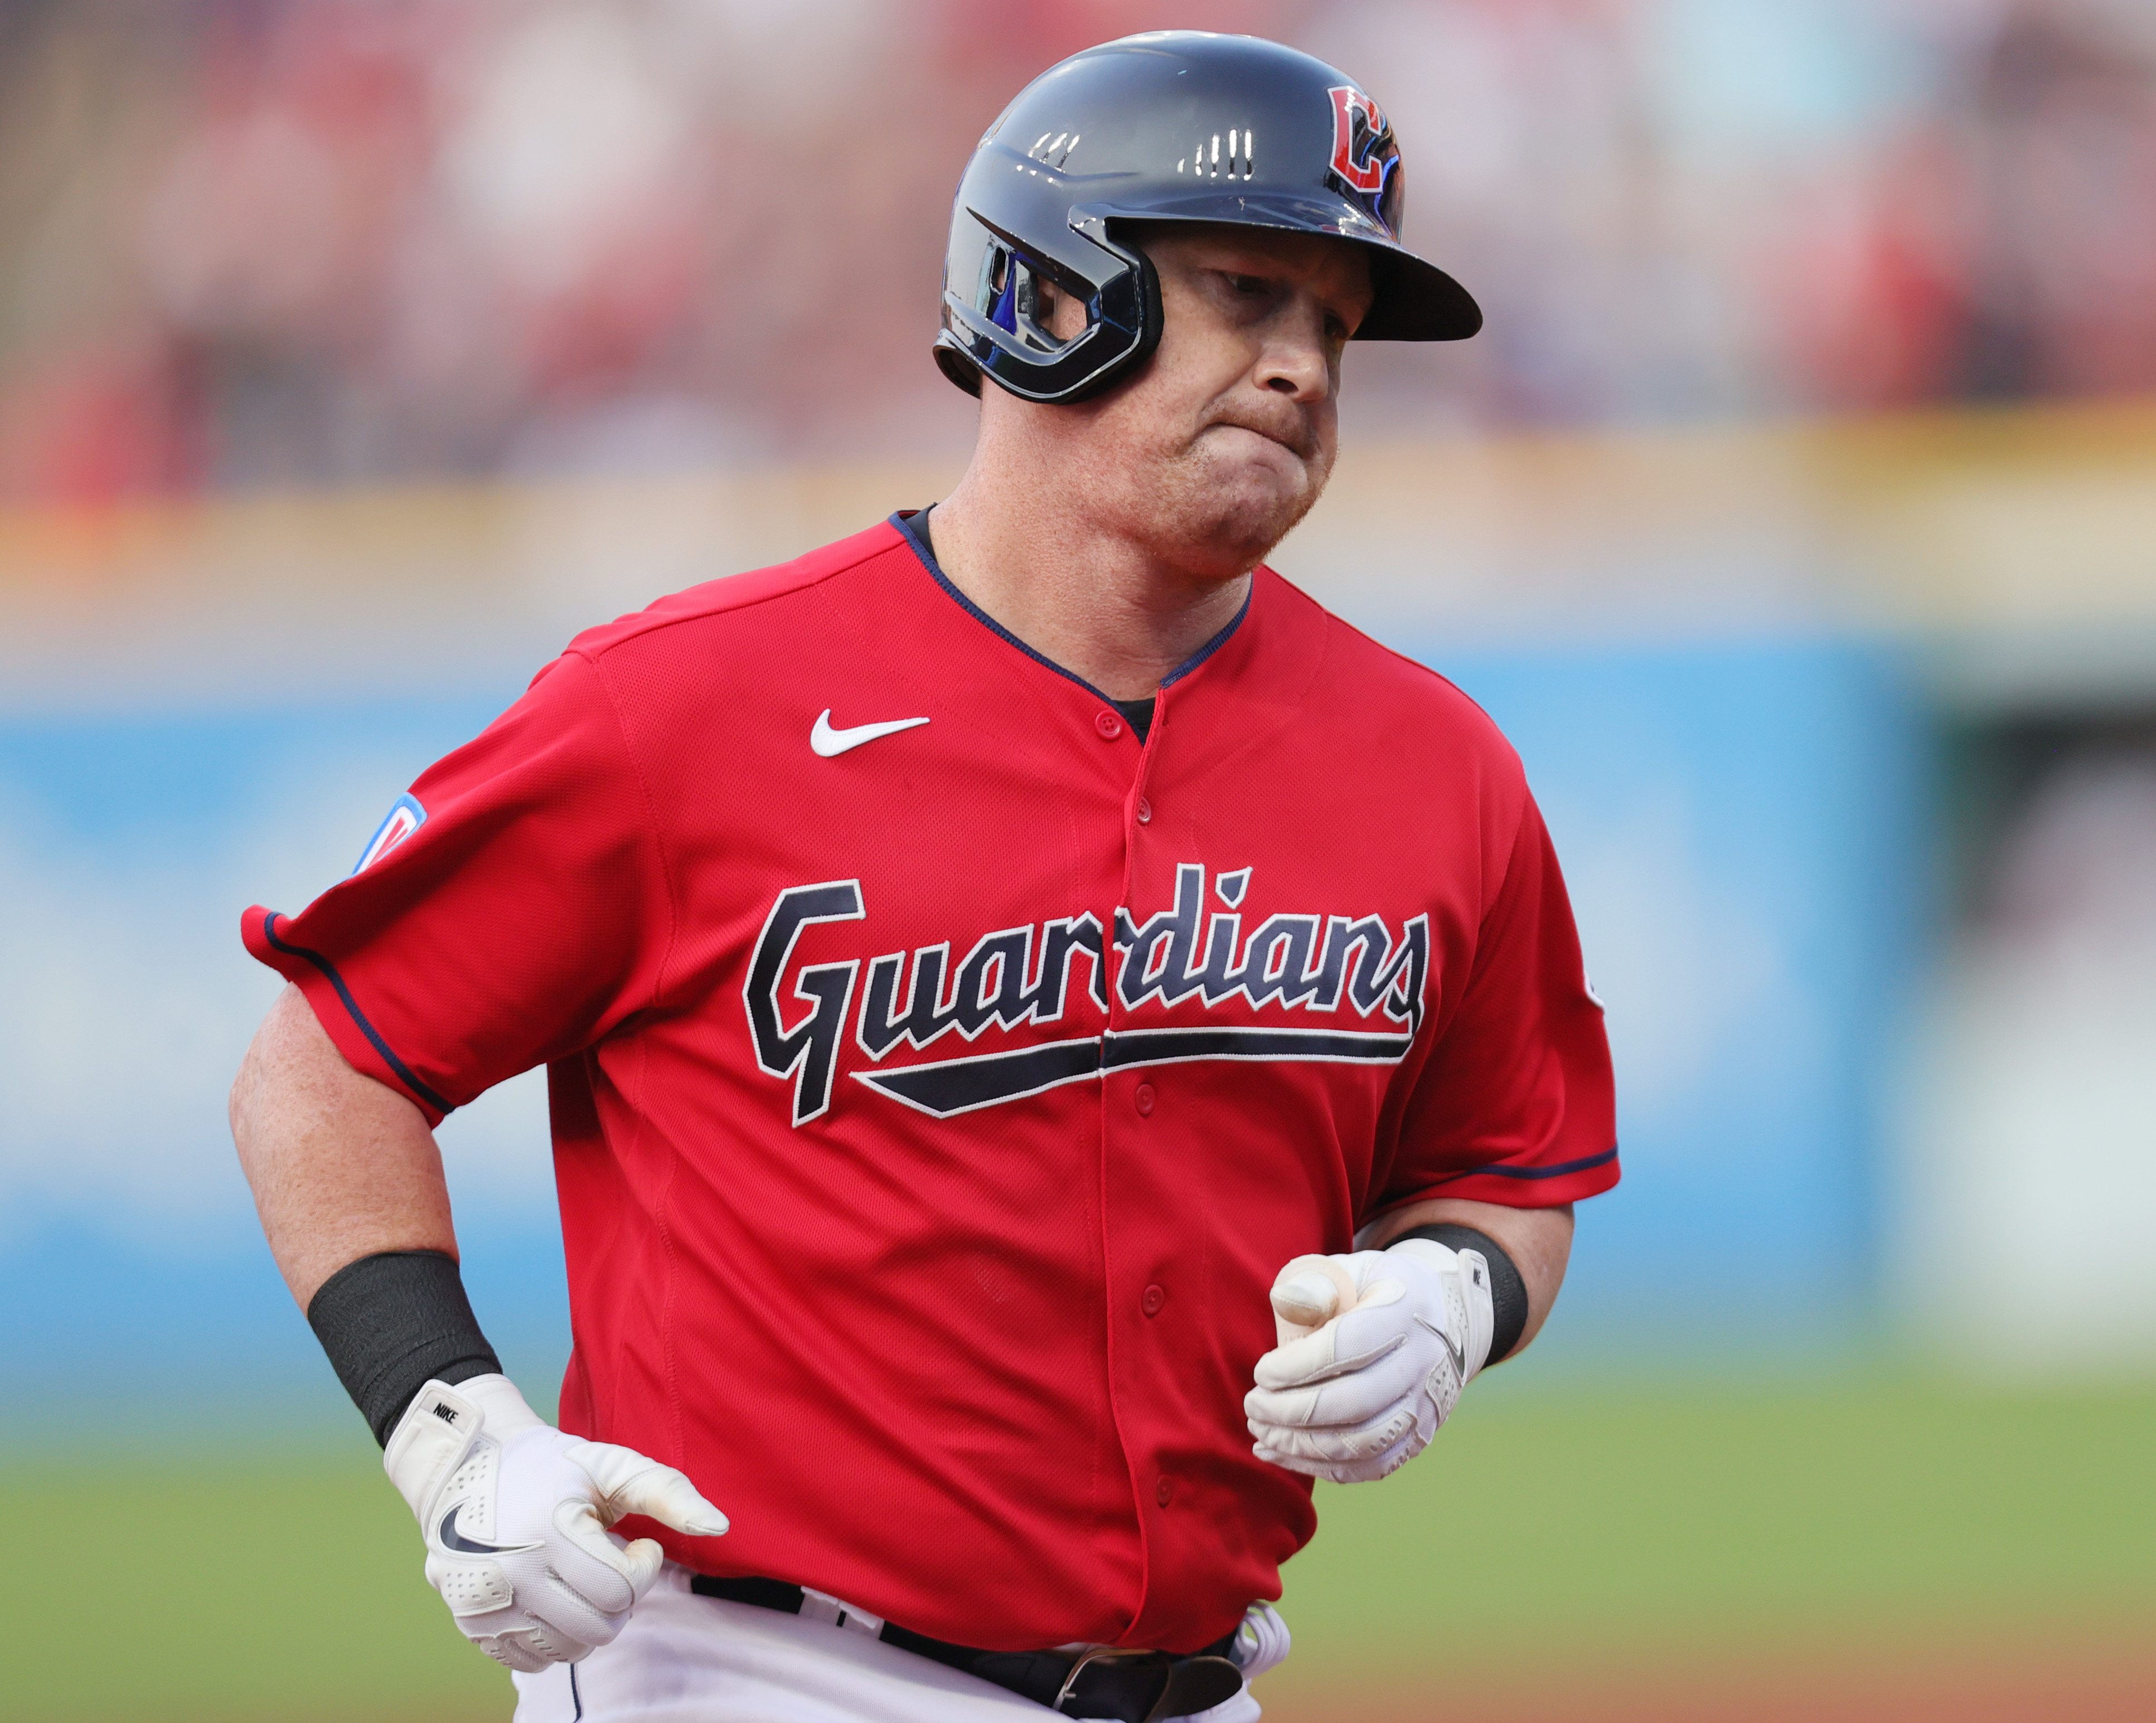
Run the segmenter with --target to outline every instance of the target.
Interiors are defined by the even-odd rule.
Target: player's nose
[[[1298,294],[1272,320],[1254,373],[1259,387],[1302,404],[1313,405],[1324,401],[1332,391],[1335,381],[1325,310],[1314,295]]]

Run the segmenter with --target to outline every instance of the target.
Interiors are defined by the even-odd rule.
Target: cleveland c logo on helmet
[[[1386,195],[1391,178],[1399,162],[1399,151],[1389,121],[1373,99],[1353,85],[1342,85],[1328,89],[1334,119],[1334,141],[1328,176],[1342,192],[1366,202],[1368,211],[1390,231],[1397,229]]]

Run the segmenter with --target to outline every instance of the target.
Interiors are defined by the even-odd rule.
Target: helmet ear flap
[[[1040,284],[1045,275],[1038,264],[1002,237],[992,234],[983,248],[971,306],[979,317],[1031,351],[1048,354],[1067,344],[1043,323]],[[978,397],[981,369],[947,338],[940,336],[934,348],[937,363],[949,380]]]
[[[1143,371],[1159,345],[1164,324],[1159,277],[1151,258],[1142,247],[1129,242],[1127,234],[1122,243],[1136,264],[1131,274],[1136,300],[1137,340],[1129,351],[1087,388],[1070,398],[1081,401],[1101,393]]]
[[[1024,242],[962,206],[963,223],[954,221],[953,252],[947,265],[944,326],[932,346],[937,363],[948,381],[978,398],[984,373],[1009,392],[1037,402],[1072,403],[1099,396],[1141,367],[1157,347],[1162,326],[1158,275],[1142,249],[1111,236],[1107,222],[1073,210],[1070,226],[1106,266],[1090,280],[1070,259],[1036,254]],[[1055,292],[1077,300],[1086,307],[1086,328],[1068,337],[1055,335],[1044,320],[1044,280]],[[956,283],[971,277],[971,293],[958,291]]]
[[[1092,336],[1104,323],[1128,334],[1129,343],[1120,354],[1095,370],[1088,380],[1057,397],[1063,404],[1073,404],[1097,397],[1124,382],[1144,368],[1157,349],[1164,327],[1161,290],[1157,269],[1144,249],[1131,241],[1127,230],[1116,233],[1110,223],[1101,221],[1096,228],[1101,242],[1108,242],[1129,266],[1110,286],[1087,301],[1087,336]]]
[[[932,345],[932,353],[939,370],[948,381],[970,396],[978,398],[981,393],[981,374],[979,369],[963,351],[948,330],[939,332]]]

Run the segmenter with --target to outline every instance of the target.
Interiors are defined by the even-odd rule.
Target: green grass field
[[[1289,1568],[1285,1603],[1298,1653],[1276,1689],[1284,1716],[1360,1715],[1356,1693],[1535,1685],[1587,1669],[1681,1661],[1780,1665],[1820,1646],[1890,1663],[1903,1649],[2125,1643],[2156,1609],[2156,1389],[2009,1396],[1871,1380],[1790,1386],[1542,1387],[1492,1377],[1429,1454],[1383,1485],[1321,1491],[1322,1531]],[[253,1462],[12,1460],[0,1469],[0,1695],[13,1723],[128,1718],[267,1720],[499,1719],[508,1710],[506,1679],[463,1645],[420,1577],[416,1535],[362,1438],[338,1447],[260,1451]]]

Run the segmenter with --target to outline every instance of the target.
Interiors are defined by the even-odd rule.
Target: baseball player
[[[1517,760],[1486,716],[1443,679],[1358,635],[1260,563],[1327,481],[1346,342],[1466,337],[1481,318],[1466,290],[1402,245],[1399,150],[1378,104],[1346,74],[1268,42],[1179,33],[1129,38],[1064,61],[1023,91],[977,147],[954,208],[937,362],[981,403],[978,452],[952,495],[780,567],[711,582],[580,637],[492,726],[422,775],[344,879],[296,915],[248,910],[247,946],[289,980],[234,1087],[234,1133],[275,1255],[420,1524],[427,1574],[470,1638],[516,1673],[521,1720],[1013,1722],[1025,1717],[1255,1719],[1246,1681],[1286,1654],[1277,1569],[1314,1531],[1310,1479],[1375,1480],[1420,1452],[1477,1372],[1531,1340],[1562,1279],[1575,1202],[1616,1181],[1609,1057],[1556,860]],[[503,1375],[465,1300],[432,1126],[496,1082],[547,1065],[574,1341],[554,1426]]]

